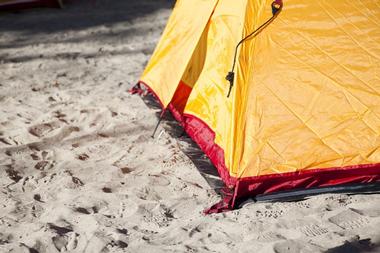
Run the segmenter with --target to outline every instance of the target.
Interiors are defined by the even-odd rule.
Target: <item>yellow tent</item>
[[[286,190],[342,185],[354,183],[371,183],[380,181],[380,4],[378,0],[353,1],[349,0],[294,0],[284,1],[284,7],[281,0],[232,1],[222,0],[178,0],[156,49],[140,80],[158,98],[164,110],[169,109],[186,131],[208,156],[214,164],[230,192],[223,202],[213,208],[210,212],[233,208],[239,198],[260,194],[266,194]],[[230,82],[225,79],[228,72],[233,72],[235,76]],[[231,70],[236,51],[236,65]]]

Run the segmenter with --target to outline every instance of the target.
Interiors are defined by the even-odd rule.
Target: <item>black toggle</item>
[[[228,72],[228,73],[225,79],[229,81],[230,85],[229,87],[229,91],[227,97],[227,99],[230,95],[234,82],[234,77],[235,73],[232,71]]]

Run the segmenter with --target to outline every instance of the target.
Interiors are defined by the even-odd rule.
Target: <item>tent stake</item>
[[[152,135],[151,136],[153,139],[154,137],[156,132],[161,122],[166,111],[166,109],[163,109],[163,110],[156,125]]]

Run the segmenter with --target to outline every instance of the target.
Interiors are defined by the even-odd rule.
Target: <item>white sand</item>
[[[113,1],[73,1],[63,10],[35,10],[13,14],[0,14],[0,252],[201,252],[327,252],[380,252],[380,195],[321,195],[301,202],[285,203],[251,203],[238,210],[222,214],[204,216],[201,212],[219,199],[190,160],[180,149],[181,143],[170,135],[170,127],[160,127],[161,137],[154,139],[150,138],[159,110],[147,107],[140,97],[131,95],[126,92],[138,78],[151,54],[170,13],[171,1]]]

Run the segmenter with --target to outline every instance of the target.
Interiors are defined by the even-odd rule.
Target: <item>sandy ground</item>
[[[140,97],[126,93],[139,77],[152,52],[169,15],[173,1],[163,0],[119,1],[99,0],[95,1],[75,1],[62,10],[33,10],[20,13],[0,14],[0,252],[191,252],[380,252],[380,195],[322,195],[298,202],[284,203],[251,203],[236,211],[207,216],[201,212],[219,199],[190,159],[183,153],[181,140],[173,136],[168,122],[164,123],[155,139],[150,138],[160,109],[148,107]]]

